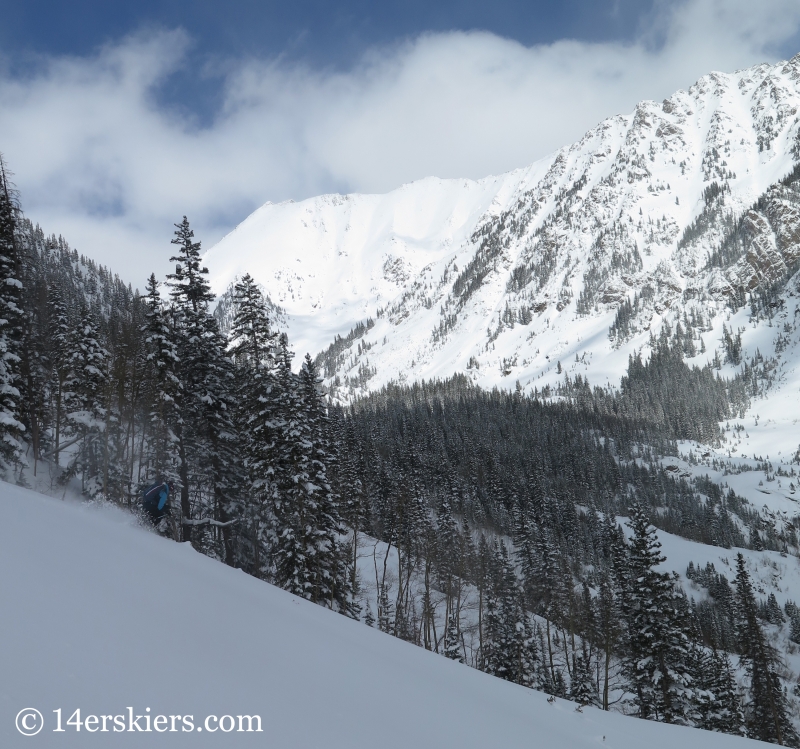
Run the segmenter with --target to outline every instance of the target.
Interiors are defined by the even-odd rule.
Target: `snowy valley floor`
[[[557,748],[609,747],[615,749],[713,748],[757,745],[744,739],[642,721],[588,707],[578,714],[573,703],[560,700],[548,705],[546,695],[496,679],[330,612],[139,528],[126,513],[56,500],[4,483],[0,484],[0,587],[3,604],[0,614],[0,747],[129,747],[250,746],[305,749],[317,747]],[[191,716],[195,731],[185,732],[186,720],[177,720],[175,732],[113,732],[113,721],[107,721],[108,732],[79,732],[65,723],[78,707],[82,715],[124,715],[126,730],[128,706],[138,715]],[[208,715],[260,715],[263,732],[200,732]],[[15,729],[15,715],[32,706],[44,715],[44,729],[34,737],[24,737]],[[56,732],[56,709],[61,709],[64,732]]]

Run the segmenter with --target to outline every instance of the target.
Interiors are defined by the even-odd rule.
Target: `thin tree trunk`
[[[58,376],[58,385],[56,399],[55,439],[55,460],[56,466],[59,466],[60,440],[60,435],[62,415],[62,399],[63,377],[59,371]]]
[[[603,690],[603,710],[608,711],[609,709],[609,676],[611,653],[610,637],[606,636],[605,645],[604,683]]]
[[[549,657],[549,661],[552,681],[555,683],[555,675],[554,666],[553,653],[550,630],[550,622],[549,618],[546,618],[547,626],[546,625],[548,647]]]
[[[351,587],[354,599],[357,591],[357,565],[358,543],[358,523],[354,523],[353,529],[352,562],[352,570]]]
[[[191,508],[189,498],[189,485],[188,466],[186,454],[186,447],[183,432],[183,428],[182,424],[178,424],[176,429],[179,448],[179,475],[181,483],[181,487],[180,500],[182,517],[186,519],[191,519]],[[193,535],[192,526],[181,523],[182,532],[182,538],[184,542],[193,542]]]

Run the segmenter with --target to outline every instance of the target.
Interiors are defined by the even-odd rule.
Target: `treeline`
[[[556,392],[576,402],[582,408],[609,415],[614,415],[637,421],[671,439],[695,440],[708,444],[720,444],[721,432],[719,422],[741,415],[748,406],[754,383],[757,391],[758,374],[750,367],[732,379],[723,379],[710,364],[703,367],[687,365],[681,348],[670,340],[664,331],[659,339],[651,338],[651,355],[647,361],[643,361],[639,352],[629,357],[628,372],[622,379],[618,390],[592,387],[579,376],[574,380],[566,379]]]

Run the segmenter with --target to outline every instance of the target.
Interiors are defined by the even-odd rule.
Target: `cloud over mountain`
[[[184,108],[159,105],[157,92],[183,64],[191,41],[182,30],[143,32],[107,46],[89,58],[51,57],[23,76],[7,73],[0,77],[0,143],[17,177],[27,212],[47,228],[58,227],[74,244],[136,281],[152,267],[164,271],[172,222],[188,213],[208,246],[263,201],[305,197],[327,191],[382,191],[425,175],[479,177],[524,165],[575,139],[603,117],[630,110],[641,98],[662,98],[711,69],[733,69],[784,55],[800,24],[800,8],[784,0],[769,0],[754,11],[743,2],[694,1],[664,8],[633,44],[565,42],[529,47],[484,32],[429,34],[370,51],[351,70],[339,71],[313,69],[275,59],[210,61],[200,75],[220,77],[222,101],[210,124],[201,124]]]

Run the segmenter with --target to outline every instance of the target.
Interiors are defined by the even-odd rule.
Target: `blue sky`
[[[208,247],[267,200],[303,199],[323,192],[380,192],[426,176],[477,178],[523,166],[575,140],[603,118],[631,110],[639,99],[661,99],[712,70],[730,70],[789,57],[800,49],[800,5],[794,0],[600,0],[457,2],[351,0],[347,2],[229,0],[225,2],[54,0],[3,1],[3,23],[0,27],[0,148],[14,172],[27,215],[139,284],[151,268],[164,272],[172,223],[186,213]]]
[[[23,75],[41,63],[41,55],[89,55],[102,46],[138,31],[183,28],[193,40],[183,67],[163,82],[156,93],[161,106],[180,106],[193,113],[204,125],[212,119],[220,103],[222,77],[209,74],[204,65],[251,57],[280,59],[317,68],[347,70],[372,48],[391,45],[426,33],[483,30],[528,46],[562,40],[633,42],[644,23],[658,13],[652,0],[497,0],[489,1],[371,0],[325,1],[229,0],[225,2],[173,0],[129,2],[102,0],[29,0],[6,4],[0,29],[0,46],[12,71]]]
[[[7,52],[33,51],[54,54],[87,54],[96,47],[145,26],[183,27],[196,39],[198,46],[211,54],[227,56],[241,54],[298,56],[322,65],[351,64],[366,47],[428,32],[483,30],[530,45],[568,38],[596,41],[633,39],[643,19],[654,14],[653,0],[495,0],[491,2],[410,0],[349,0],[343,3],[326,0],[296,0],[292,2],[269,0],[229,0],[221,2],[175,0],[127,2],[110,2],[106,0],[28,0],[24,2],[4,2],[0,43]]]

